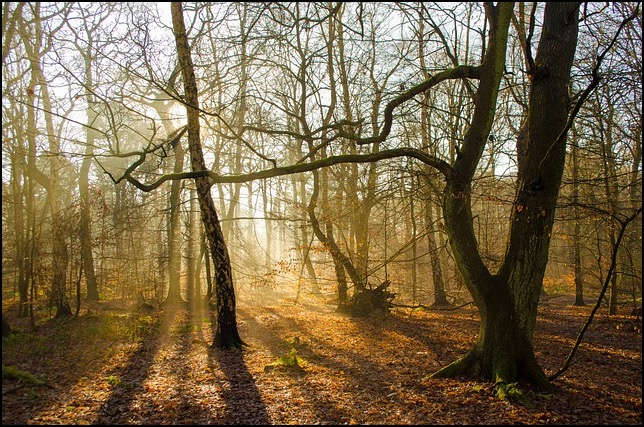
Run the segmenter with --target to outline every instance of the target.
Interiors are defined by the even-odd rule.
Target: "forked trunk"
[[[476,96],[476,106],[472,120],[454,164],[455,174],[448,181],[444,191],[443,208],[446,229],[457,265],[480,313],[481,319],[478,340],[473,349],[462,358],[435,373],[432,377],[445,377],[468,373],[502,384],[525,382],[540,388],[550,389],[550,382],[536,360],[532,343],[537,314],[537,307],[548,257],[548,251],[566,152],[566,129],[570,104],[568,93],[571,66],[577,44],[578,3],[546,3],[542,33],[537,55],[532,66],[528,116],[524,139],[527,146],[524,155],[518,159],[519,171],[518,189],[510,218],[511,230],[503,262],[497,274],[492,275],[480,256],[471,212],[471,184],[493,121],[500,76],[503,72],[507,39],[508,12],[512,13],[512,4],[499,3],[496,7],[486,3],[486,11],[491,22],[489,43]]]

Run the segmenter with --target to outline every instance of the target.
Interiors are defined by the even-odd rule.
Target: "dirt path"
[[[601,316],[588,332],[588,341],[580,350],[580,361],[556,383],[558,390],[550,396],[525,391],[530,403],[526,406],[496,399],[488,383],[463,380],[428,380],[424,377],[468,350],[475,338],[478,326],[478,315],[469,307],[452,312],[399,312],[383,319],[352,319],[334,312],[331,306],[284,305],[263,307],[240,306],[238,312],[241,336],[251,346],[242,353],[209,349],[213,334],[210,312],[183,307],[136,315],[138,329],[130,342],[111,341],[108,336],[84,340],[82,335],[65,336],[63,331],[73,327],[73,321],[81,322],[85,333],[103,318],[87,316],[50,326],[58,333],[55,345],[49,342],[46,327],[39,331],[43,336],[37,343],[50,347],[42,354],[6,354],[3,344],[3,362],[47,377],[50,387],[26,386],[3,380],[2,424],[388,424],[642,424],[641,335],[616,329],[614,320]],[[589,308],[572,308],[552,301],[544,306],[537,327],[536,344],[538,358],[549,373],[560,367]],[[293,348],[298,352],[300,368],[270,365]],[[135,315],[124,313],[112,331],[122,333]]]

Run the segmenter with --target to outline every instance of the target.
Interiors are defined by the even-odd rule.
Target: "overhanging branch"
[[[132,172],[145,160],[145,155],[141,156],[135,163],[128,168],[120,179],[116,180],[106,171],[115,183],[125,179],[141,191],[148,192],[153,191],[167,181],[173,180],[197,178],[206,176],[210,178],[210,184],[225,183],[241,183],[311,171],[343,163],[371,163],[381,160],[402,157],[414,158],[440,171],[446,179],[451,179],[453,172],[452,167],[446,162],[417,149],[411,148],[397,148],[399,149],[384,150],[376,153],[362,154],[352,154],[331,156],[308,163],[300,163],[292,165],[273,168],[245,174],[223,176],[209,170],[165,174],[155,181],[147,184],[140,181],[132,176]]]
[[[382,129],[379,135],[366,138],[356,138],[349,133],[342,130],[339,131],[339,136],[353,140],[360,145],[384,142],[391,132],[393,121],[393,113],[396,108],[420,94],[423,93],[439,83],[446,80],[453,79],[468,78],[479,79],[482,71],[482,66],[473,66],[461,65],[456,67],[445,70],[432,76],[399,95],[387,104],[384,111],[384,121]]]

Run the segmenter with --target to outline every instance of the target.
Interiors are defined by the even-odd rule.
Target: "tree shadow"
[[[133,423],[156,424],[193,424],[226,423],[207,407],[207,403],[201,398],[200,391],[194,381],[198,368],[193,365],[194,351],[208,351],[201,326],[203,316],[206,312],[200,308],[185,303],[165,305],[157,330],[142,343],[140,348],[134,353],[125,366],[112,375],[120,382],[114,388],[98,413],[97,423],[106,424],[129,424]],[[150,369],[154,363],[159,370],[169,366],[174,369],[166,374],[175,377],[175,381],[164,376],[164,382],[171,382],[171,388],[155,392],[143,389],[143,384],[150,375]],[[164,352],[162,361],[155,361],[156,354],[163,348]],[[195,340],[195,332],[200,338]]]
[[[29,395],[30,405],[14,409],[3,397],[3,425],[5,412],[14,413],[12,422],[28,424],[42,422],[53,411],[66,407],[66,413],[83,423],[110,423],[112,418],[127,409],[140,389],[140,384],[145,378],[158,344],[158,336],[162,332],[157,325],[153,326],[146,322],[140,322],[143,317],[152,318],[115,303],[114,307],[99,306],[81,316],[70,318],[52,319],[40,326],[38,331],[29,337],[28,343],[33,343],[34,351],[23,353],[22,358],[33,366],[41,366],[49,379],[48,388],[36,391],[24,390]],[[115,334],[138,346],[124,366],[113,369],[107,374],[101,372],[114,361],[105,356],[113,353],[111,347],[115,344],[114,336],[109,334]],[[77,395],[76,386],[96,381],[98,394],[106,388],[110,389],[107,400],[101,403],[95,396]],[[79,407],[80,411],[74,414],[71,409]],[[3,363],[5,353],[3,344]]]
[[[214,371],[218,369],[224,374],[225,380],[219,386],[221,397],[225,406],[224,413],[217,416],[216,423],[228,424],[268,425],[272,423],[254,377],[249,371],[244,358],[243,350],[229,350],[209,347],[208,354],[208,362],[210,369]],[[211,336],[214,336],[216,329],[216,319],[211,315]]]
[[[277,332],[261,323],[248,311],[241,311],[253,339],[261,341],[263,347],[269,350],[274,357],[279,357],[292,348],[296,349],[306,363],[318,365],[333,372],[333,378],[339,378],[353,369],[351,366],[329,359],[314,350],[312,346],[330,346],[323,340],[314,339],[309,337],[311,346],[290,342],[283,338],[291,334],[297,337],[308,335],[307,329],[298,324],[296,320],[283,316],[271,307],[263,307],[263,310],[275,318]],[[349,397],[331,394],[339,389],[333,387],[330,391],[324,382],[325,378],[321,378],[314,374],[309,376],[309,368],[298,369],[277,369],[270,372],[268,378],[277,377],[277,378],[286,377],[294,383],[293,388],[301,391],[305,399],[303,403],[295,403],[298,399],[294,399],[292,405],[301,405],[300,410],[310,407],[314,413],[315,423],[330,424],[341,424],[351,422],[351,417],[335,401],[352,401]],[[354,390],[359,389],[362,385],[352,380],[350,388]],[[360,357],[352,354],[348,357]],[[353,379],[348,375],[349,381]]]
[[[157,352],[160,346],[162,338],[167,336],[171,323],[170,319],[174,316],[175,310],[169,306],[162,314],[155,328],[144,337],[139,347],[129,359],[126,364],[119,369],[112,372],[111,376],[106,379],[112,387],[110,394],[97,411],[96,418],[92,423],[103,424],[120,424],[147,421],[142,419],[133,420],[132,417],[138,415],[131,409],[139,394],[143,391],[143,383],[147,378]]]
[[[178,371],[173,374],[180,380],[176,382],[176,387],[172,390],[177,398],[177,403],[172,413],[173,417],[164,418],[162,423],[179,424],[209,424],[213,422],[214,415],[210,409],[206,408],[199,390],[193,380],[199,367],[190,365],[194,355],[191,353],[195,350],[206,350],[207,346],[203,338],[203,332],[201,327],[203,315],[207,312],[207,307],[197,303],[185,302],[180,305],[188,312],[185,321],[181,321],[175,326],[180,337],[171,357],[175,359]],[[193,332],[200,338],[195,340]]]

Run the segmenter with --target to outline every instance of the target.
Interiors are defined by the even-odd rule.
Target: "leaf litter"
[[[214,315],[205,309],[191,309],[187,304],[147,313],[130,312],[118,314],[95,307],[90,313],[62,322],[52,320],[8,346],[3,343],[3,365],[16,367],[46,381],[47,388],[3,378],[2,424],[593,424],[642,424],[642,334],[619,328],[628,316],[598,315],[579,350],[576,362],[555,383],[554,393],[540,393],[520,385],[521,403],[500,400],[491,384],[471,378],[430,379],[426,376],[470,350],[478,331],[478,314],[471,306],[452,311],[397,310],[384,317],[353,318],[336,312],[332,305],[312,304],[260,306],[240,304],[238,308],[239,331],[249,346],[240,351],[211,349]],[[536,356],[549,375],[563,364],[591,307],[572,307],[568,298],[554,298],[541,305],[535,335]],[[25,319],[8,318],[18,330],[28,330]],[[109,325],[114,333],[96,333]]]

